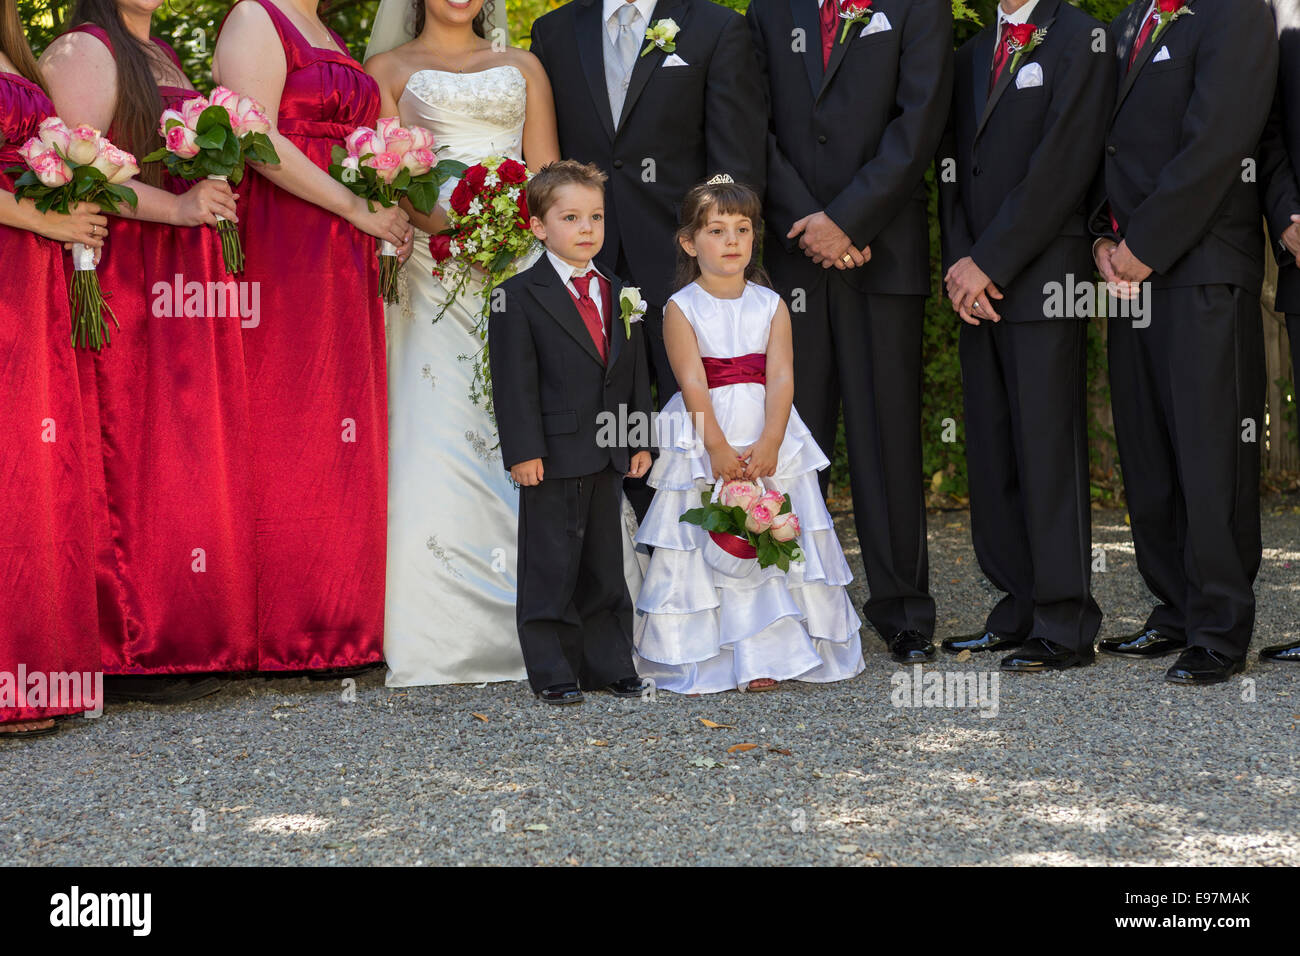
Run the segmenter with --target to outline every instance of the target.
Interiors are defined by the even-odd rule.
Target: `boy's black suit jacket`
[[[649,447],[650,390],[641,323],[632,323],[630,338],[626,335],[618,303],[623,283],[603,269],[611,284],[611,308],[605,320],[609,333],[608,365],[602,361],[573,299],[547,256],[543,254],[532,267],[501,284],[503,300],[489,318],[489,356],[496,418],[505,468],[537,457],[544,460],[544,480],[592,475],[610,466],[626,474],[632,453]],[[619,440],[606,447],[597,442],[602,426]],[[632,412],[642,413],[641,428],[629,427],[626,435],[620,434],[623,422],[638,423]],[[602,413],[612,413],[616,428],[608,427]]]

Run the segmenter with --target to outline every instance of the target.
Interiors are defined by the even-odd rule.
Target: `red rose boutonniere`
[[[1045,38],[1047,32],[1047,28],[1039,28],[1030,22],[1022,24],[1007,24],[1004,41],[1008,52],[1011,56],[1009,67],[1010,74],[1014,75],[1023,57],[1037,48]]]
[[[1151,42],[1155,41],[1166,28],[1170,24],[1183,15],[1191,15],[1195,14],[1187,5],[1187,0],[1156,0],[1156,8],[1155,15],[1157,19],[1157,24],[1151,36]]]
[[[845,23],[839,39],[840,43],[844,43],[850,28],[859,24],[866,26],[875,14],[871,8],[872,0],[840,0],[838,15]],[[826,2],[834,2],[834,0],[826,0]]]

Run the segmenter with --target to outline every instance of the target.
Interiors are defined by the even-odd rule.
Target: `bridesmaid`
[[[111,343],[100,354],[78,349],[87,428],[94,445],[92,491],[96,519],[99,625],[105,674],[122,676],[106,681],[106,698],[174,702],[198,698],[223,686],[211,673],[256,670],[251,481],[247,468],[249,424],[239,311],[205,294],[200,316],[186,311],[177,285],[225,281],[215,216],[236,220],[235,197],[225,183],[175,181],[155,162],[130,183],[140,201],[134,213],[124,207],[98,272],[121,330],[110,324]],[[83,123],[105,131],[114,143],[141,158],[163,142],[157,131],[161,112],[197,95],[172,48],[150,35],[152,16],[163,0],[77,0],[69,31],[54,41],[41,60],[58,113],[70,126]]]
[[[316,0],[244,0],[231,8],[213,51],[216,81],[262,102],[273,122],[271,137],[282,163],[259,170],[242,185],[241,217],[248,279],[261,283],[261,324],[243,331],[252,416],[252,462],[257,543],[259,665],[266,671],[327,671],[327,677],[381,661],[385,574],[387,430],[384,318],[377,290],[377,238],[394,242],[404,260],[414,234],[401,208],[367,210],[367,204],[326,174],[332,148],[358,125],[374,126],[379,116],[380,90],[318,16]]]
[[[6,399],[0,410],[0,473],[7,489],[0,503],[0,671],[16,683],[20,665],[29,672],[99,672],[99,648],[95,636],[95,593],[92,534],[82,417],[61,243],[78,242],[101,249],[109,222],[94,205],[77,204],[68,215],[38,212],[30,200],[14,201],[12,180],[2,170],[20,164],[18,150],[54,111],[22,29],[15,0],[0,0],[0,262],[5,263],[0,297],[0,368],[4,369]],[[0,706],[0,740],[55,733],[54,717],[86,709],[61,700],[53,706]]]

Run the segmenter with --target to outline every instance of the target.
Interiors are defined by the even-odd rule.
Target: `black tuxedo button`
[[[829,141],[825,134],[820,134],[817,138],[817,142],[820,144],[825,144]]]
[[[977,177],[981,175],[982,170],[980,166],[977,164],[972,167],[972,174]]]
[[[1112,156],[1116,155],[1118,150],[1116,146],[1112,144],[1106,146],[1106,151],[1108,155]]]
[[[613,162],[613,167],[616,169],[621,169],[623,166],[623,161],[619,159],[615,159]]]

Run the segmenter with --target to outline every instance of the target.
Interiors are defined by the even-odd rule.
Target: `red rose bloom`
[[[501,182],[509,184],[519,184],[525,182],[527,178],[527,169],[523,164],[507,158],[498,166],[497,173]]]
[[[517,208],[519,212],[519,217],[518,224],[521,229],[528,229],[531,218],[527,203],[526,194],[521,191],[517,199]]]
[[[840,7],[840,17],[848,19],[854,19],[867,15],[870,11],[872,0],[841,0]]]
[[[1166,13],[1170,13],[1175,12],[1186,5],[1186,0],[1157,0],[1157,5],[1159,12]]]
[[[477,164],[467,169],[461,181],[463,183],[467,183],[472,192],[472,196],[476,196],[482,190],[487,173],[487,168],[480,164]]]
[[[454,212],[462,216],[466,215],[475,193],[467,179],[462,179],[454,188],[448,203]]]
[[[1035,25],[1031,23],[1006,24],[1006,41],[1009,50],[1013,52],[1017,49],[1025,47],[1030,41],[1036,29]]]
[[[429,242],[429,248],[432,256],[435,262],[440,263],[450,258],[450,250],[451,236],[443,234],[438,234],[430,237]]]

